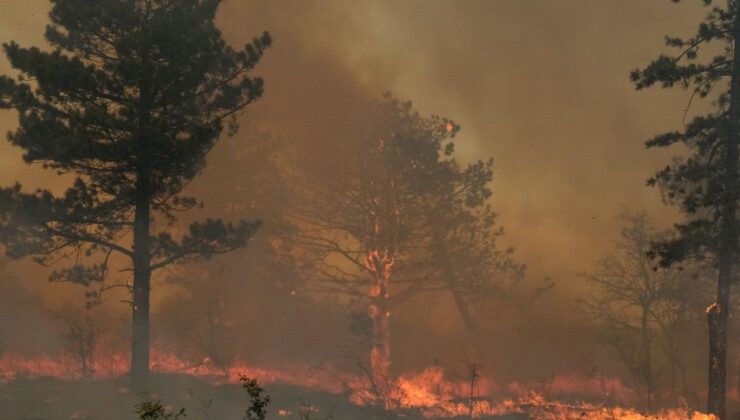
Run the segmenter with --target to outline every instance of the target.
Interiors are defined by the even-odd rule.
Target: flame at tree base
[[[494,402],[486,398],[499,388],[485,380],[481,380],[471,394],[469,382],[450,380],[441,367],[430,367],[419,372],[403,374],[388,383],[383,395],[377,395],[378,391],[367,378],[330,369],[318,369],[295,365],[276,369],[257,368],[238,362],[225,369],[216,367],[207,359],[197,364],[190,363],[170,353],[152,351],[152,370],[161,373],[179,373],[207,379],[215,383],[237,383],[242,375],[258,379],[262,385],[280,384],[339,395],[346,395],[349,401],[359,406],[375,405],[400,414],[411,413],[428,418],[441,418],[471,415],[475,418],[514,414],[526,415],[529,419],[552,420],[560,419],[629,420],[652,419],[681,420],[711,420],[717,417],[692,411],[687,408],[664,410],[648,415],[634,409],[581,402],[572,404],[550,400],[520,384],[510,384],[507,389],[518,394],[517,397]],[[25,378],[48,377],[80,379],[74,364],[70,359],[43,356],[33,357],[5,354],[0,357],[0,382],[7,384]],[[598,394],[599,384],[608,383],[610,392],[629,399],[632,392],[615,379],[584,378],[571,375],[553,378],[550,390],[574,393],[580,391],[583,395]],[[93,364],[94,378],[99,380],[120,377],[127,374],[129,357],[125,354],[113,354]],[[291,410],[281,409],[277,412],[286,415]]]

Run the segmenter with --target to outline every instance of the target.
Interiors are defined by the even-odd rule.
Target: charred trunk
[[[718,292],[718,297],[717,302],[710,307],[707,313],[709,337],[709,377],[708,400],[708,409],[709,413],[714,414],[721,418],[724,418],[725,408],[726,384],[726,344],[727,308],[723,306],[720,296],[721,292]],[[729,289],[729,287],[721,285],[717,289]]]
[[[724,138],[725,145],[723,165],[723,192],[720,209],[720,223],[718,261],[718,281],[716,302],[707,309],[709,338],[708,412],[725,419],[727,342],[727,328],[730,305],[731,284],[737,247],[737,232],[736,209],[738,198],[737,184],[738,166],[738,149],[740,122],[740,47],[740,11],[740,1],[730,3],[734,8],[733,40],[734,50],[728,121]]]
[[[721,418],[725,418],[726,381],[727,337],[727,326],[728,320],[730,284],[729,280],[732,270],[731,263],[720,264],[717,298],[715,302],[707,311],[709,338],[709,365],[708,412]]]
[[[370,364],[373,382],[380,399],[384,397],[389,379],[390,362],[389,323],[390,310],[387,297],[387,286],[383,278],[377,282],[376,290],[370,308],[370,317],[372,321],[372,334],[370,354]]]

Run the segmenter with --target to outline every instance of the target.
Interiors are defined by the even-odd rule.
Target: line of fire
[[[375,0],[4,0],[0,6],[0,129],[6,133],[0,157],[0,420],[459,419],[740,420],[740,299],[735,291],[740,251],[740,0]]]

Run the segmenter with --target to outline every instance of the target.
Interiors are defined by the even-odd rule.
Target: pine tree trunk
[[[373,328],[372,333],[370,360],[370,365],[374,383],[380,398],[385,398],[389,377],[390,364],[389,321],[390,310],[387,298],[387,286],[384,279],[378,279],[376,288],[370,308],[370,316]]]
[[[718,297],[716,303],[710,307],[707,313],[709,333],[709,376],[708,399],[708,412],[721,418],[725,418],[726,375],[726,342],[727,308],[723,306],[723,300],[722,295],[729,291],[729,285],[724,284],[720,273],[720,281],[718,287]]]
[[[131,351],[131,381],[132,389],[138,392],[148,391],[150,356],[150,347],[149,342],[150,336],[149,303],[151,270],[150,265],[150,238],[149,234],[150,220],[150,201],[144,184],[146,176],[139,181],[134,226],[134,258],[133,262],[134,270],[133,295],[133,317]]]
[[[727,339],[727,330],[730,301],[731,285],[737,246],[737,232],[736,209],[738,198],[737,184],[738,166],[738,150],[740,111],[740,1],[728,3],[734,5],[733,42],[735,46],[734,51],[730,96],[729,121],[726,128],[724,162],[724,190],[720,210],[720,232],[718,258],[718,284],[716,301],[707,311],[709,334],[709,365],[708,412],[725,419]]]

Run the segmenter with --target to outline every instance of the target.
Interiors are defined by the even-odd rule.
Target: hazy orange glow
[[[569,404],[548,399],[539,391],[532,390],[537,386],[514,383],[504,387],[517,396],[499,401],[491,401],[491,394],[503,388],[483,378],[477,383],[471,398],[469,381],[449,379],[441,367],[430,367],[418,372],[403,373],[386,385],[384,402],[388,410],[415,409],[427,418],[452,417],[469,414],[471,407],[474,418],[523,412],[534,419],[551,420],[560,419],[628,420],[651,419],[682,420],[710,420],[716,417],[682,409],[664,410],[648,416],[630,408],[611,407],[585,402]],[[156,350],[152,352],[152,369],[157,372],[186,374],[204,378],[217,383],[238,383],[240,376],[256,378],[268,388],[272,384],[283,384],[340,395],[345,393],[350,401],[358,405],[371,404],[378,400],[374,390],[366,377],[324,369],[315,369],[302,366],[286,366],[280,369],[261,368],[238,362],[226,369],[214,367],[207,358],[195,365],[169,353]],[[5,383],[23,378],[42,377],[77,378],[71,360],[46,356],[27,357],[5,354],[0,359],[0,381]],[[628,400],[633,397],[633,391],[614,378],[598,378],[566,375],[554,377],[548,387],[548,393],[593,396],[613,395],[616,400]],[[112,353],[94,363],[94,380],[122,376],[128,371],[128,354]],[[278,409],[280,417],[293,415],[289,409]]]
[[[333,365],[316,368],[306,363],[358,338],[347,333],[334,342],[346,322],[339,310],[303,293],[300,276],[275,270],[287,286],[267,286],[271,271],[243,274],[260,255],[260,248],[243,261],[224,260],[225,280],[212,288],[215,315],[193,321],[201,306],[183,306],[185,315],[164,304],[182,288],[161,275],[152,299],[153,339],[218,359],[219,351],[238,359],[226,367],[209,359],[189,360],[181,353],[152,347],[151,367],[154,372],[188,375],[216,384],[238,384],[241,375],[256,378],[269,394],[275,384],[323,392],[359,406],[379,406],[398,413],[413,411],[430,418],[463,416],[484,417],[522,412],[532,419],[626,419],[709,420],[717,417],[692,411],[705,391],[688,363],[687,389],[664,395],[660,407],[674,407],[645,416],[641,384],[616,369],[617,361],[596,342],[594,329],[582,322],[573,301],[589,287],[570,273],[581,273],[612,249],[611,239],[624,206],[648,212],[665,229],[678,217],[674,208],[665,206],[657,189],[644,188],[645,179],[672,157],[654,149],[646,153],[642,142],[657,133],[680,126],[687,100],[680,91],[656,96],[634,93],[628,71],[663,50],[662,37],[693,28],[702,10],[698,5],[676,8],[667,1],[577,2],[470,1],[467,5],[449,2],[430,7],[422,0],[361,2],[299,0],[282,2],[224,1],[218,22],[229,42],[239,46],[252,30],[269,29],[277,43],[258,69],[266,78],[266,94],[242,120],[244,129],[233,141],[252,140],[251,120],[286,143],[286,148],[317,167],[364,124],[367,99],[389,90],[402,99],[411,99],[423,115],[434,113],[455,121],[439,120],[434,129],[455,135],[461,164],[492,156],[496,159],[493,206],[506,233],[500,244],[516,247],[516,260],[527,265],[527,279],[519,286],[528,299],[533,289],[538,301],[515,308],[496,303],[472,308],[477,331],[466,335],[464,321],[447,292],[438,300],[395,302],[406,259],[397,238],[400,225],[416,223],[412,212],[400,207],[403,184],[378,176],[383,184],[363,195],[362,233],[352,267],[362,272],[360,310],[371,322],[371,343],[360,350],[368,372],[346,371]],[[21,260],[11,266],[26,287],[40,296],[27,305],[11,297],[8,342],[0,356],[0,385],[35,377],[81,379],[74,360],[56,353],[23,353],[15,346],[15,332],[31,331],[16,341],[52,350],[61,327],[35,313],[69,302],[82,307],[81,290],[70,284],[48,285],[46,271]],[[251,188],[264,189],[252,168],[231,166],[230,153],[211,158],[204,173],[189,187],[210,206],[193,210],[197,217],[221,217],[219,203],[227,201],[228,217],[265,218],[267,229],[286,201],[294,205],[293,197],[265,194],[265,203],[244,211],[241,202],[254,204]],[[6,0],[6,14],[0,17],[5,39],[41,47],[49,0]],[[69,180],[22,163],[19,150],[3,142],[0,186],[21,181],[31,189],[41,185],[60,192]],[[122,347],[96,352],[92,382],[124,377],[130,369],[130,356]],[[113,299],[99,310],[100,324],[115,340],[125,336],[116,315],[131,309]],[[461,353],[473,353],[475,361],[486,365],[485,375],[473,380],[444,369]],[[192,329],[219,326],[218,333],[180,347],[180,320],[188,340]],[[15,129],[17,115],[2,110],[0,120],[3,131]],[[740,383],[740,358],[733,358],[727,381]],[[377,139],[378,154],[394,152],[391,136]],[[540,295],[538,279],[547,277],[558,287]],[[303,409],[275,407],[279,417],[294,418]],[[238,183],[239,195],[222,194],[222,184]],[[249,361],[262,357],[280,362],[259,366]],[[0,56],[0,74],[11,74],[8,62]],[[238,153],[252,154],[252,143],[245,142]],[[706,362],[704,354],[689,354],[686,359]],[[27,328],[29,318],[45,328]],[[200,349],[201,340],[217,351]],[[223,168],[233,168],[226,183]],[[706,313],[723,309],[712,303]],[[315,322],[299,323],[315,313]],[[727,397],[740,393],[730,385]],[[655,374],[664,380],[667,368]],[[686,397],[685,408],[675,400]]]

